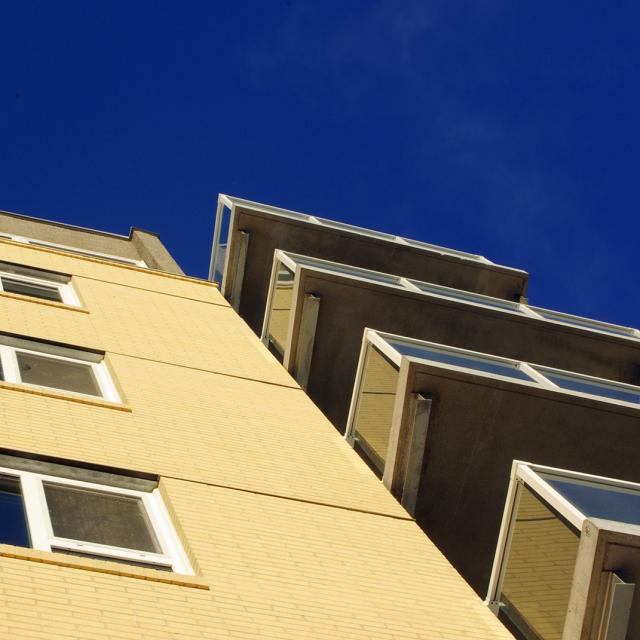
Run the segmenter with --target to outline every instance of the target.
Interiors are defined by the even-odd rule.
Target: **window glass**
[[[282,360],[287,343],[289,322],[291,312],[293,291],[293,283],[295,275],[288,267],[279,262],[276,282],[270,309],[268,331],[269,345],[272,351]]]
[[[602,384],[569,375],[556,373],[541,369],[541,373],[552,382],[562,388],[589,394],[596,395],[632,403],[640,403],[640,389],[636,390],[625,389],[614,384]]]
[[[552,511],[534,493],[522,486],[518,503],[500,596],[500,600],[503,604],[503,611],[526,637],[534,637],[543,640],[561,640],[567,610],[579,540],[578,534]]]
[[[453,299],[480,304],[487,306],[514,311],[518,311],[518,305],[512,302],[489,297],[477,296],[472,293],[454,289],[447,288],[443,288],[425,283],[414,281],[410,281],[416,286],[426,293],[431,293]]]
[[[58,287],[26,282],[4,276],[2,276],[2,287],[4,291],[53,301],[62,302],[62,298]]]
[[[22,351],[16,351],[21,378],[24,383],[71,391],[96,396],[102,396],[99,386],[92,369],[91,365],[52,358]]]
[[[632,524],[640,524],[640,493],[636,490],[584,481],[576,479],[544,473],[539,473],[539,475],[580,511],[587,516],[600,518]]]
[[[373,345],[369,344],[366,356],[366,363],[361,386],[354,426],[354,432],[356,448],[382,475],[386,459],[398,378],[398,369],[385,358]]]
[[[510,377],[521,380],[534,381],[530,376],[513,364],[479,356],[473,356],[437,348],[392,340],[388,340],[389,344],[402,355],[415,357],[442,363]]]
[[[45,482],[43,484],[54,535],[59,537],[149,552],[160,553],[161,549],[148,519],[142,499],[138,497],[71,486],[54,484]]]
[[[21,492],[19,479],[5,476],[0,476],[0,543],[26,547],[31,546],[23,500]]]

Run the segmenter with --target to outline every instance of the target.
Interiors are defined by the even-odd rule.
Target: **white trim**
[[[66,245],[51,242],[38,239],[11,234],[3,233],[2,237],[19,243],[53,249],[80,255],[113,261],[140,267],[143,268],[149,268],[144,260],[137,260],[91,250],[73,247]]]
[[[537,307],[531,307],[525,304],[464,290],[387,273],[276,249],[274,253],[288,260],[295,267],[291,266],[292,270],[300,268],[347,278],[358,281],[403,290],[433,298],[445,300],[508,314],[537,320],[546,323],[586,331],[613,338],[637,340],[640,338],[640,331],[625,327],[555,311],[548,311],[558,319],[545,317],[536,311]],[[608,327],[618,331],[608,331],[597,326]],[[582,325],[568,321],[572,319],[581,321]],[[567,318],[567,322],[560,319]]]
[[[305,222],[321,227],[349,232],[370,238],[396,244],[406,245],[423,251],[427,253],[436,253],[455,257],[470,261],[493,265],[493,263],[483,256],[462,251],[439,246],[420,241],[400,237],[394,234],[369,229],[346,223],[331,220],[312,215],[281,208],[223,194],[219,194],[219,199],[237,206],[243,206],[254,211]],[[502,267],[521,274],[525,272],[507,267]]]
[[[151,493],[36,473],[4,467],[0,467],[0,475],[19,478],[28,527],[32,548],[44,551],[53,551],[60,549],[101,556],[107,559],[131,561],[172,568],[177,573],[193,575],[193,571],[163,502],[159,490],[155,489]],[[140,499],[146,512],[151,529],[161,549],[160,553],[130,549],[73,539],[55,537],[51,523],[44,487],[46,483],[87,489],[110,494],[129,496]]]
[[[544,375],[545,371],[551,373],[585,382],[594,386],[637,393],[640,397],[640,387],[606,379],[540,365],[427,341],[365,328],[365,339],[375,344],[393,361],[398,363],[403,358],[413,362],[424,362],[431,366],[448,370],[470,373],[497,380],[503,380],[527,386],[533,386],[576,397],[586,398],[640,410],[640,402],[631,402],[593,393],[582,392],[558,386]],[[416,347],[457,354],[469,360],[490,361],[517,368],[533,379],[530,381],[464,366],[443,363],[429,359],[428,355],[403,355],[392,346],[393,341],[405,343]]]
[[[0,336],[0,363],[5,381],[30,387],[41,389],[54,390],[58,393],[94,398],[98,397],[114,403],[120,403],[121,399],[110,376],[103,358],[96,362],[97,354],[87,351],[88,359],[56,354],[56,349],[64,353],[65,349],[37,341],[23,340],[16,340],[9,337],[3,343],[3,336]],[[76,392],[52,386],[37,385],[23,382],[21,376],[17,358],[18,353],[32,354],[40,357],[83,365],[90,368],[100,391],[100,395],[87,394],[80,392]],[[18,346],[10,343],[15,342]]]
[[[358,364],[352,392],[352,397],[344,437],[347,442],[353,447],[355,443],[354,430],[355,432],[355,421],[359,411],[361,389],[364,378],[364,372],[366,368],[368,359],[368,345],[370,344],[367,338],[367,330],[365,330],[362,341]]]

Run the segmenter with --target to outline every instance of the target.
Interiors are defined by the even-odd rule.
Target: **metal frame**
[[[537,387],[577,397],[593,399],[635,409],[640,409],[640,403],[629,402],[595,394],[576,391],[558,386],[543,375],[545,371],[599,386],[627,391],[640,395],[640,387],[579,373],[526,362],[441,344],[378,331],[366,327],[363,339],[375,344],[393,361],[399,365],[403,358],[416,362],[422,362],[434,367],[463,372],[499,380],[503,380],[518,384]],[[437,362],[426,357],[412,356],[404,356],[395,350],[389,341],[403,342],[407,344],[460,355],[470,360],[491,361],[502,364],[514,366],[527,374],[533,380],[529,381],[467,367]]]
[[[640,492],[640,484],[597,475],[583,473],[516,460],[513,461],[509,487],[490,580],[485,602],[496,614],[499,606],[498,598],[500,594],[510,547],[516,509],[520,496],[521,486],[529,486],[543,501],[548,504],[580,532],[588,516],[578,509],[538,474],[543,473],[573,480],[577,480],[598,486],[602,485],[625,489],[631,489]]]
[[[117,560],[143,563],[148,565],[170,569],[177,573],[193,575],[193,571],[177,535],[158,489],[148,492],[121,488],[9,468],[0,467],[0,475],[19,479],[32,546],[35,549],[49,552],[59,550],[101,556],[106,560]],[[74,539],[55,537],[51,523],[43,483],[83,488],[110,494],[131,496],[141,500],[147,514],[149,523],[163,552],[155,553],[106,545]]]
[[[107,260],[144,268],[149,268],[145,261],[122,257],[86,249],[77,248],[61,244],[13,234],[1,233],[0,238],[11,240],[19,243],[58,250],[74,254]]]
[[[52,390],[58,393],[92,398],[98,397],[111,402],[118,403],[122,401],[110,376],[103,358],[91,352],[86,352],[87,358],[68,356],[69,350],[44,343],[26,340],[8,340],[0,335],[0,363],[5,381],[34,388]],[[20,371],[17,358],[17,353],[27,353],[54,360],[58,360],[80,364],[90,367],[100,390],[101,396],[96,396],[62,389],[52,386],[36,385],[22,382]],[[80,355],[83,351],[73,349],[72,353]],[[6,344],[11,342],[15,344]]]

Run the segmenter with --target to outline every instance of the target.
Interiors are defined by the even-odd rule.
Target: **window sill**
[[[131,413],[133,409],[128,405],[114,402],[98,398],[94,398],[87,396],[49,389],[31,386],[4,381],[0,381],[0,389],[4,389],[14,391],[51,398],[65,400],[73,402],[112,409],[124,412]]]
[[[4,297],[21,301],[30,302],[47,306],[69,310],[87,314],[89,313],[88,309],[60,302],[46,300],[30,296],[23,295],[2,291],[0,291],[0,297]]]
[[[209,585],[201,578],[196,576],[191,576],[144,568],[106,560],[99,560],[88,558],[76,557],[58,553],[43,551],[4,544],[0,544],[0,557],[19,559],[46,564],[83,570],[168,584],[206,590],[210,589]]]

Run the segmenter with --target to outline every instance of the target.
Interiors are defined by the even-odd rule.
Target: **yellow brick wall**
[[[166,501],[199,574],[191,585],[173,574],[14,548],[0,547],[0,638],[60,639],[327,638],[413,639],[418,638],[508,638],[508,634],[289,376],[210,284],[0,242],[0,259],[71,273],[86,313],[0,294],[0,331],[106,350],[110,368],[125,397],[125,411],[98,402],[78,403],[59,393],[34,394],[0,382],[0,447],[159,474]]]

